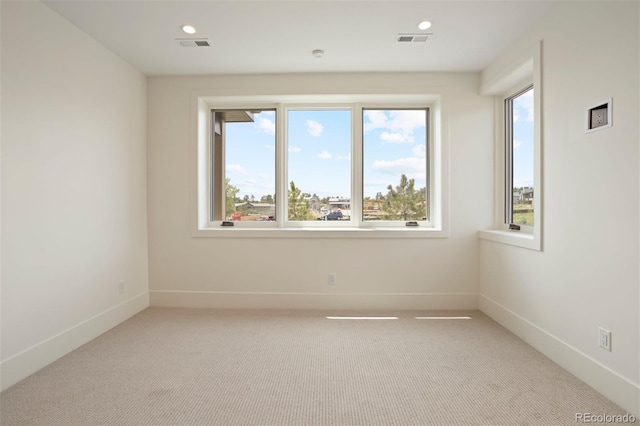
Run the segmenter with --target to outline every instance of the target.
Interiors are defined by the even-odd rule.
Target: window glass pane
[[[217,216],[231,221],[272,221],[276,219],[275,166],[275,131],[276,113],[272,110],[227,110],[215,112],[214,151],[214,188],[222,188],[217,199],[220,205],[224,205],[224,211],[220,206]],[[224,170],[224,180],[218,176],[219,183],[216,187],[216,170]],[[224,158],[224,164],[219,160],[215,160]],[[214,212],[215,208],[216,196],[214,198]]]
[[[351,216],[351,110],[289,110],[287,115],[288,169],[288,220],[293,221],[320,220],[349,220]]]
[[[534,105],[534,92],[532,88],[513,98],[511,103],[512,131],[512,196],[511,223],[523,225],[534,225],[534,220],[533,208],[534,190],[534,115],[533,111]]]
[[[363,220],[368,221],[392,220],[415,221],[428,220],[427,169],[427,109],[365,109],[363,115]]]

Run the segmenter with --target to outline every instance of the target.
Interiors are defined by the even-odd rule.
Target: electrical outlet
[[[601,130],[612,126],[612,99],[605,101],[605,102],[587,109],[586,113],[586,131],[587,133],[598,130]]]
[[[601,327],[599,329],[599,346],[604,349],[608,351],[611,351],[611,332]]]
[[[119,287],[119,292],[120,294],[124,294],[125,292],[125,283],[124,281],[120,281],[119,284],[118,289]]]
[[[328,276],[328,284],[331,285],[336,285],[337,283],[337,278],[336,273],[329,273]]]
[[[591,110],[591,127],[594,128],[602,126],[607,124],[607,109],[605,108],[597,108],[599,109],[595,109]]]

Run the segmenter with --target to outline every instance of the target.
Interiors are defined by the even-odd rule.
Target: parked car
[[[334,211],[336,212],[331,212],[317,219],[320,220],[338,220],[342,219],[343,216],[341,211]]]

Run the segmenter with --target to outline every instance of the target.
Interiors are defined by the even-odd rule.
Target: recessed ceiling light
[[[425,21],[427,20],[423,21],[418,24],[418,28],[421,30],[425,30],[430,28],[432,25],[433,24],[429,21]]]
[[[312,55],[317,58],[321,58],[323,57],[325,52],[324,51],[320,49],[317,49],[312,51]]]
[[[197,31],[196,30],[193,26],[189,25],[182,25],[181,27],[182,31],[183,31],[188,34],[193,34]]]

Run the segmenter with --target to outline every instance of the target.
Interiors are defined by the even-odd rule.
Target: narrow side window
[[[534,89],[532,85],[505,99],[505,218],[505,223],[516,229],[520,226],[534,227],[534,203],[536,182],[534,180],[535,161],[534,118]]]

